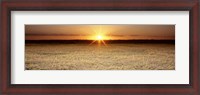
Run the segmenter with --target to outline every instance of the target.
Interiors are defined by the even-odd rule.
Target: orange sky
[[[105,40],[138,40],[136,39],[145,40],[174,40],[175,38],[175,25],[134,25],[129,24],[115,25],[77,25],[73,24],[75,25],[25,25],[25,35],[26,33],[25,39],[28,40],[94,40],[97,35],[101,35],[103,36]]]

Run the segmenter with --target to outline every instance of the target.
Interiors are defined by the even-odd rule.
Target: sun
[[[97,36],[93,36],[95,37],[93,41],[88,45],[90,45],[96,42],[98,43],[98,46],[101,46],[102,43],[104,46],[107,46],[104,40],[106,39],[106,37],[102,35],[95,35]]]
[[[103,36],[101,35],[97,35],[96,38],[98,40],[103,40]]]

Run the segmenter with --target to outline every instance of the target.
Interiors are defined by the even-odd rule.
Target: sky
[[[79,25],[73,24],[75,25],[25,25],[25,39],[28,40],[95,40],[99,34],[105,40],[175,40],[175,25],[144,25],[124,24],[119,25],[121,24],[105,25],[107,24],[99,25],[92,25],[94,24],[88,25]]]

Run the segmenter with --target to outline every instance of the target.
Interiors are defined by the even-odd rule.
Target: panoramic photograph
[[[175,70],[175,25],[151,24],[101,24],[59,24],[61,25],[54,24],[26,24],[25,27],[25,70]]]

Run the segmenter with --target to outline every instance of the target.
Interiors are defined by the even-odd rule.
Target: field
[[[173,44],[108,44],[108,46],[102,46],[92,45],[88,46],[87,44],[26,44],[25,49],[25,69],[28,70],[174,70],[175,68],[175,45]]]

